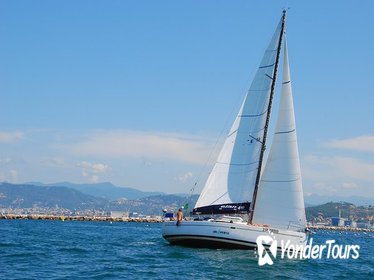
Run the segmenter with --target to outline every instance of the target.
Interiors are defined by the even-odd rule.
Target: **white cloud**
[[[177,180],[183,183],[184,183],[193,176],[192,172],[190,171],[189,171],[184,174],[178,177]]]
[[[324,182],[316,182],[318,183],[314,183],[311,188],[312,188],[314,192],[319,193],[327,194],[325,193],[333,194],[338,192],[337,187]]]
[[[89,136],[87,140],[72,144],[63,146],[67,151],[75,155],[82,156],[90,156],[111,157],[122,158],[126,157],[135,158],[145,158],[153,160],[172,160],[189,163],[198,164],[204,164],[208,158],[211,147],[211,143],[206,139],[184,135],[165,133],[154,133],[127,131],[100,131]]]
[[[369,152],[374,152],[374,135],[362,135],[364,136],[360,136],[352,138],[339,140],[332,140],[326,143],[325,146],[333,148],[337,148],[351,150]]]
[[[109,167],[110,166],[100,163],[92,163],[85,161],[83,161],[77,165],[80,167],[81,167],[85,170],[86,170],[91,173],[102,173],[107,171]]]
[[[0,182],[4,181],[8,182],[15,183],[18,181],[18,172],[16,170],[12,169],[5,172],[6,173],[2,172],[0,174]]]
[[[331,194],[335,193],[341,195],[351,195],[374,196],[374,191],[372,187],[374,184],[374,163],[365,161],[363,159],[343,156],[323,156],[311,155],[302,160],[302,173],[304,181],[304,186],[307,191],[320,194]]]
[[[343,178],[348,178],[367,181],[374,183],[374,164],[372,163],[366,162],[360,159],[352,157],[334,156],[323,156],[309,155],[305,160],[303,166],[303,177],[310,178],[336,178],[334,179]]]
[[[359,187],[357,183],[351,182],[346,182],[340,183],[336,181],[334,182],[319,182],[315,183],[310,187],[312,188],[314,192],[325,194],[341,194],[342,191],[350,190],[355,189],[359,189]]]
[[[100,179],[99,176],[95,175],[93,175],[90,177],[90,181],[93,183],[98,183]]]
[[[368,156],[374,151],[374,135],[363,135],[357,137],[328,141],[323,145],[326,149],[323,155],[312,154],[302,159],[302,172],[304,180],[304,186],[307,191],[322,194],[357,195],[374,197],[374,190],[372,187],[374,184],[374,162],[372,158]],[[340,148],[343,155],[339,154],[339,150],[335,150]],[[365,152],[361,155],[356,152]]]
[[[10,181],[13,182],[17,182],[18,178],[18,172],[15,170],[10,170]]]
[[[350,157],[337,157],[339,156],[332,158],[332,162],[336,167],[341,176],[349,178],[362,180],[369,181],[374,183],[374,164],[365,162],[359,159]]]
[[[347,189],[354,189],[358,188],[358,185],[356,183],[352,182],[345,182],[342,184],[342,188]]]
[[[103,174],[107,173],[110,168],[109,166],[101,163],[92,163],[85,161],[83,161],[76,165],[81,168],[81,173],[83,177],[88,178],[90,182],[95,183],[99,182],[100,179],[99,174]]]
[[[24,134],[22,132],[16,131],[12,131],[14,132],[0,132],[0,142],[11,143],[19,141],[23,139],[24,138]]]
[[[70,167],[69,164],[66,163],[64,158],[60,157],[53,157],[49,158],[46,158],[41,161],[46,164],[51,166],[64,167]]]

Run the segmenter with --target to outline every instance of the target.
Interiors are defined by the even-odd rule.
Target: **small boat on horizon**
[[[196,247],[253,249],[257,247],[256,241],[259,236],[268,236],[277,241],[278,248],[282,241],[295,246],[305,245],[307,240],[305,211],[295,121],[287,47],[285,33],[286,11],[283,11],[281,19],[267,48],[238,114],[228,134],[218,157],[192,212],[194,219],[181,221],[178,226],[174,221],[165,221],[163,225],[162,234],[165,239],[172,244]],[[263,163],[269,125],[282,44],[284,49],[283,65],[283,77],[278,117],[271,147],[266,164]]]

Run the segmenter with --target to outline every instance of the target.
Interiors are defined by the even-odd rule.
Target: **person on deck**
[[[177,222],[176,224],[178,227],[183,219],[183,213],[181,208],[180,208],[177,213]]]

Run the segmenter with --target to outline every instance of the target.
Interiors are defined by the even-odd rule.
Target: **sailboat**
[[[251,85],[225,141],[211,172],[192,212],[194,219],[181,221],[179,224],[174,221],[163,222],[162,236],[171,244],[198,247],[252,249],[257,247],[256,241],[259,236],[268,235],[280,245],[282,241],[294,245],[305,245],[307,240],[305,211],[302,186],[292,93],[285,29],[286,11],[283,11],[282,17],[266,50]],[[268,130],[282,44],[284,45],[283,70],[283,77],[278,115],[271,147],[266,164],[263,164],[266,147]]]

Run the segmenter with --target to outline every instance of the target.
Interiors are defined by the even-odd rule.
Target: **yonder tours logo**
[[[280,259],[320,259],[325,258],[330,259],[357,259],[359,256],[360,245],[346,245],[336,244],[336,240],[326,240],[324,244],[313,244],[313,238],[309,238],[309,242],[305,245],[295,245],[290,243],[290,240],[280,240],[280,251],[278,251],[278,241],[274,237],[267,235],[261,235],[256,238],[257,247],[258,263],[260,267],[266,264],[272,265],[280,252]]]

